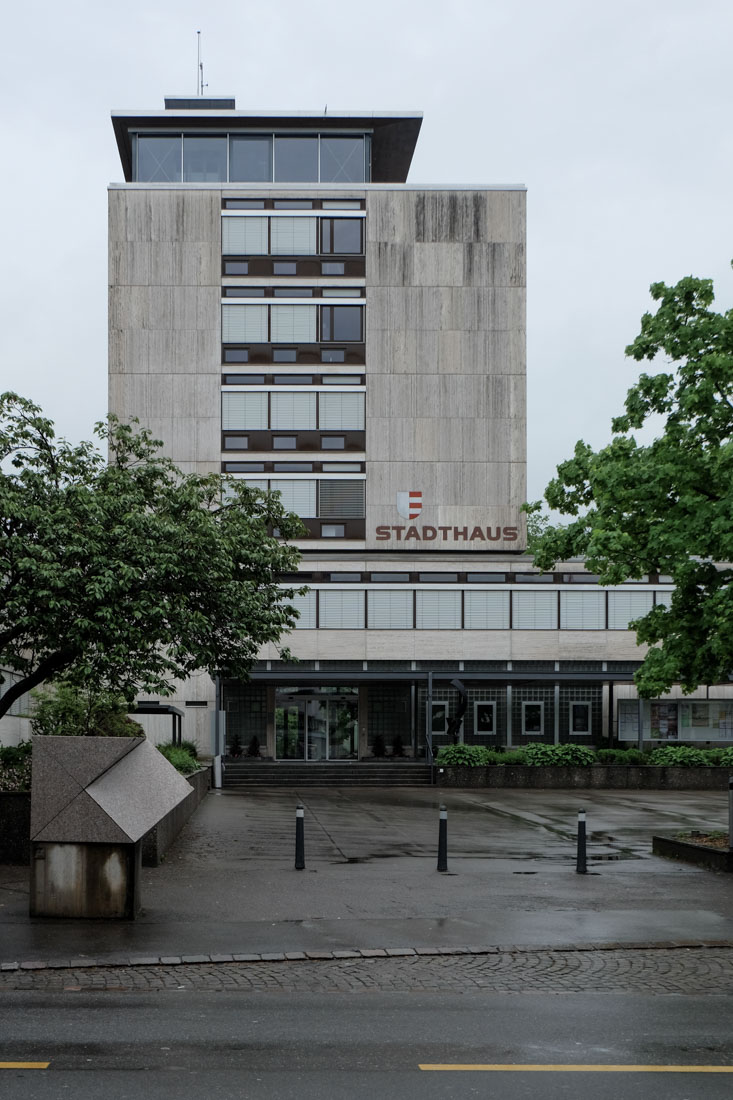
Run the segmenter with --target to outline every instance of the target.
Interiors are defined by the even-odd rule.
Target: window
[[[409,573],[392,573],[372,573],[371,578],[372,582],[387,583],[409,583]]]
[[[322,262],[321,267],[322,275],[327,276],[344,275],[345,271],[345,264],[342,262]]]
[[[337,480],[320,480],[319,485],[319,517],[325,519],[345,518],[343,519],[363,518],[365,514],[365,482],[360,480]]]
[[[224,266],[224,275],[247,275],[249,271],[249,264],[245,261],[225,261]]]
[[[311,591],[303,595],[296,595],[291,598],[291,606],[300,613],[300,617],[296,624],[296,629],[315,629],[316,625],[316,592]]]
[[[164,135],[158,136],[152,135],[138,136],[136,143],[137,156],[136,171],[136,180],[143,182],[181,182],[182,139],[180,134],[173,136]]]
[[[293,473],[297,472],[302,473],[309,473],[313,472],[313,464],[305,462],[283,462],[279,463],[275,462],[273,466],[275,473],[279,473],[288,472]]]
[[[276,136],[274,140],[274,178],[276,182],[318,182],[318,136]]]
[[[225,472],[264,472],[264,463],[225,462],[223,465]]]
[[[438,572],[428,572],[424,573],[419,573],[418,576],[420,583],[456,583],[458,578],[456,573]]]
[[[492,736],[496,733],[495,714],[496,705],[494,701],[474,701],[474,734],[481,736]]]
[[[230,154],[229,177],[231,181],[268,182],[272,181],[272,138],[268,136],[232,136],[230,138]]]
[[[297,440],[295,436],[275,436],[272,441],[274,450],[296,449]]]
[[[316,480],[304,479],[302,480],[271,480],[270,485],[270,490],[280,492],[282,505],[286,511],[293,512],[303,518],[316,518]]]
[[[311,255],[317,253],[316,242],[316,235],[317,219],[308,217],[292,217],[285,216],[271,219],[271,251],[273,255]]]
[[[246,298],[264,298],[265,294],[264,288],[260,287],[244,287],[239,286],[235,287],[224,287],[222,291],[223,297]]]
[[[592,731],[591,728],[591,702],[570,702],[570,726],[569,733],[577,735],[590,735]]]
[[[416,629],[461,629],[461,591],[430,591],[418,590],[416,596]]]
[[[313,297],[313,288],[305,287],[274,287],[272,296],[289,298],[298,297],[305,297],[309,298]]]
[[[321,354],[321,363],[341,363],[345,362],[345,350],[341,349],[322,349]],[[323,379],[327,382],[331,382],[331,377]]]
[[[345,537],[345,524],[321,524],[321,537],[328,538],[341,538]]]
[[[272,305],[271,310],[271,341],[276,342],[312,343],[316,341],[316,315],[317,307],[313,305]]]
[[[297,359],[297,349],[293,348],[281,349],[283,348],[277,348],[272,350],[272,358],[274,363],[294,363]]]
[[[191,136],[185,135],[183,143],[183,182],[225,182],[227,178],[227,136]]]
[[[225,437],[224,442],[224,450],[241,450],[248,449],[248,436],[244,435],[230,435]]]
[[[316,393],[302,391],[300,392],[272,392],[271,397],[271,427],[275,430],[307,430],[316,428]]]
[[[342,473],[353,473],[362,471],[362,464],[358,462],[354,463],[350,463],[346,462],[342,463],[326,463],[324,462],[322,466],[323,472]]]
[[[331,449],[336,450],[341,450],[345,449],[345,436],[322,436],[320,440],[320,446],[322,450],[327,450]]]
[[[448,708],[446,702],[431,702],[431,713],[430,718],[431,734],[436,735],[443,735],[447,733],[448,715]]]
[[[413,629],[413,591],[392,590],[369,590],[368,595],[368,609],[369,617],[368,624],[370,629]]]
[[[339,136],[321,135],[320,144],[320,179],[325,182],[352,183],[365,182],[365,140],[363,136]]]
[[[238,392],[224,392],[222,396],[222,430],[262,430],[267,428],[268,408],[268,393]]]
[[[321,393],[319,397],[319,425],[322,430],[342,431],[347,430],[364,430],[365,424],[365,396],[362,392],[354,393],[334,393]]]
[[[222,304],[222,342],[227,343],[241,343],[245,342],[264,343],[268,341],[268,305],[256,305],[228,304]]]
[[[513,605],[513,629],[557,629],[557,597],[555,592],[520,592],[514,591],[512,595]]]
[[[245,363],[249,362],[249,353],[248,349],[238,348],[227,348],[224,352],[224,363]],[[232,382],[231,378],[235,378],[238,376],[229,376],[224,380],[229,384],[237,384],[236,382]]]
[[[224,209],[263,209],[265,206],[265,201],[262,199],[225,199],[223,203]]]
[[[326,590],[322,589],[319,594],[319,624],[321,628],[332,629],[364,629],[364,593],[360,590]]]
[[[363,219],[349,218],[321,218],[321,250],[323,254],[353,254],[357,255],[363,253]]]
[[[363,338],[362,330],[363,306],[321,306],[321,340],[326,341],[341,341],[360,342]]]
[[[231,217],[223,216],[222,221],[222,251],[224,255],[264,255],[268,253],[268,219],[264,217]],[[224,268],[227,272],[233,274],[237,273]],[[248,274],[246,270],[240,274]]]
[[[359,385],[362,381],[362,376],[358,375],[325,375],[322,380],[324,384],[337,385]]]
[[[629,622],[645,615],[652,609],[652,593],[640,591],[615,591],[608,594],[608,627],[612,630],[627,630]]]
[[[273,262],[273,273],[276,275],[295,275],[297,272],[297,264],[294,262],[281,262]]]
[[[522,734],[527,735],[543,735],[543,716],[544,704],[541,702],[532,702],[522,701]]]
[[[503,592],[485,591],[466,591],[464,595],[465,605],[465,629],[509,629],[510,619],[510,594],[507,590]]]
[[[275,385],[312,385],[312,376],[306,375],[276,375],[272,378]]]
[[[560,625],[563,630],[594,630],[605,629],[606,623],[606,602],[605,592],[593,592],[563,591],[560,595]]]

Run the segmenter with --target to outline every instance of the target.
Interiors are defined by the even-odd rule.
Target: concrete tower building
[[[422,119],[415,113],[310,114],[237,112],[233,99],[167,99],[163,111],[112,113],[126,182],[110,185],[110,409],[123,418],[139,416],[183,470],[218,471],[282,493],[284,505],[304,518],[300,579],[311,588],[297,603],[301,618],[288,644],[300,663],[284,666],[274,648],[263,652],[250,682],[220,684],[228,731],[246,745],[254,735],[269,758],[311,760],[365,759],[384,749],[424,758],[426,740],[441,744],[460,695],[450,680],[459,678],[469,698],[462,736],[490,745],[577,739],[589,743],[613,731],[636,738],[628,680],[640,657],[627,623],[669,592],[660,577],[606,592],[576,562],[542,576],[524,555],[525,527],[520,507],[526,496],[525,352],[525,189],[521,186],[417,186],[406,182]],[[188,704],[186,734],[208,745],[207,711],[215,707],[215,685],[203,675],[180,687],[179,705]]]

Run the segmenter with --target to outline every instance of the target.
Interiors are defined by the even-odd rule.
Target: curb
[[[385,948],[249,953],[237,953],[148,956],[77,957],[69,959],[10,961],[0,963],[0,973],[49,969],[58,970],[196,965],[212,965],[238,963],[285,963],[295,961],[338,961],[356,959],[482,955],[606,951],[638,951],[706,949],[733,949],[733,940],[677,940],[673,941],[610,942],[593,944],[513,945],[413,948]]]

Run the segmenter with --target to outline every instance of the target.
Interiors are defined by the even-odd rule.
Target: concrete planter
[[[728,790],[728,779],[733,775],[733,768],[721,767],[690,768],[629,765],[596,765],[580,767],[562,766],[492,765],[485,767],[450,767],[437,765],[435,771],[437,786],[467,788],[474,787],[556,789],[706,790]]]
[[[724,872],[733,872],[733,853],[726,849],[718,849],[675,838],[659,836],[652,836],[652,850],[654,854],[714,870]]]
[[[187,777],[187,781],[192,787],[191,795],[173,809],[142,839],[142,866],[158,866],[183,827],[206,795],[211,785],[211,767],[206,767]]]

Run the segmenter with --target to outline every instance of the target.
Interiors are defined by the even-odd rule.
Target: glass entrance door
[[[295,689],[291,691],[278,691],[276,697],[275,719],[276,731],[276,754],[278,759],[320,761],[358,759],[358,691],[345,689],[326,691],[310,690],[301,692]]]

